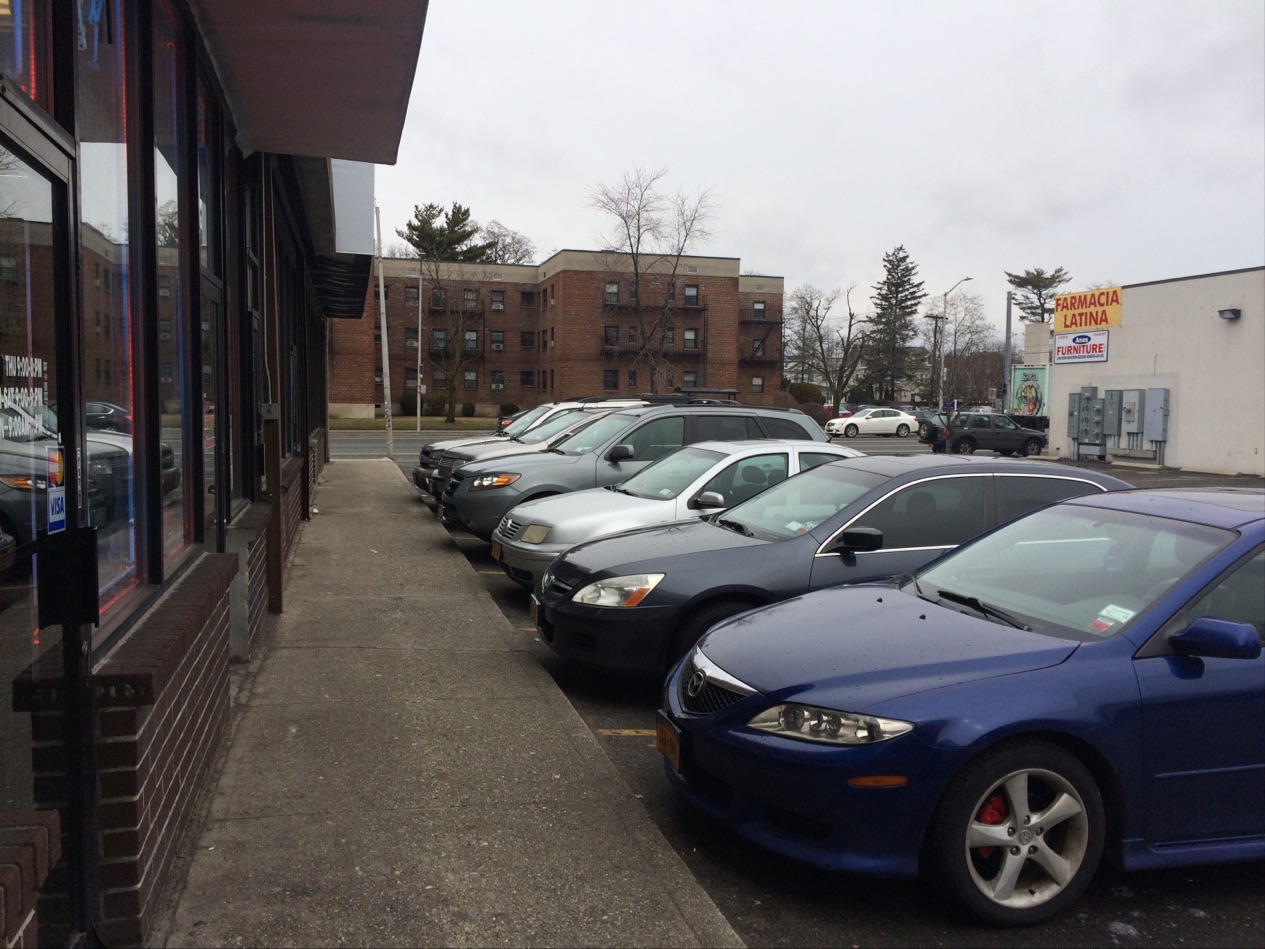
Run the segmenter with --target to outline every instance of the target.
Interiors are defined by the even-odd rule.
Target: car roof
[[[749,451],[755,453],[783,447],[797,448],[819,451],[826,447],[831,454],[840,451],[845,446],[835,446],[830,443],[811,439],[777,439],[708,440],[689,444],[683,448],[699,448],[721,452],[727,455]]]
[[[807,417],[798,409],[771,406],[735,403],[726,403],[692,400],[665,404],[641,405],[619,410],[621,414],[636,416],[655,414],[667,414],[687,410],[692,413],[706,412],[708,414],[747,414],[752,413],[776,415],[799,415]]]
[[[1164,488],[1138,489],[1084,497],[1068,503],[1083,503],[1096,507],[1185,520],[1230,529],[1265,520],[1265,489],[1253,488],[1210,488]]]
[[[1133,487],[1119,478],[1050,461],[952,455],[918,454],[914,455],[870,455],[845,461],[849,468],[856,468],[890,478],[911,474],[965,473],[973,470],[985,473],[1034,473],[1065,477],[1080,477],[1102,484],[1118,483],[1120,490]],[[839,465],[845,462],[830,462],[829,465]]]

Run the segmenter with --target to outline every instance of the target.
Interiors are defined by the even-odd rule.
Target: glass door
[[[80,431],[71,345],[74,302],[71,274],[70,156],[64,143],[41,134],[14,105],[0,100],[0,670],[8,693],[0,709],[0,811],[18,815],[57,811],[65,843],[65,864],[52,875],[42,895],[38,925],[41,943],[61,943],[84,931],[85,883],[83,852],[88,783],[85,779],[91,719],[87,682],[89,643],[84,604],[96,611],[95,534],[89,525],[103,514],[104,494],[90,477],[75,435]]]

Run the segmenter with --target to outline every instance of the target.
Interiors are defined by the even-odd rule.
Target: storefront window
[[[133,429],[131,287],[127,223],[129,192],[125,121],[122,12],[117,4],[83,6],[85,16],[93,6],[92,42],[77,49],[76,102],[82,160],[80,165],[81,341],[83,366],[93,369],[82,374],[85,425],[93,480],[106,495],[107,503],[91,511],[91,521],[98,529],[98,576],[102,610],[138,581],[135,500],[132,488],[136,457]],[[127,465],[124,471],[106,470],[100,463],[106,447],[126,453]]]
[[[51,113],[51,71],[48,55],[48,6],[45,0],[0,1],[0,71],[16,82],[26,95]],[[101,21],[108,17],[112,5],[80,4],[76,24],[80,38],[81,59],[86,53],[91,60],[102,46],[109,46],[106,37],[111,27]]]
[[[172,464],[181,470],[180,488],[163,499],[162,531],[164,555],[170,560],[192,540],[192,502],[195,493],[188,484],[190,441],[186,434],[190,414],[186,405],[187,382],[185,375],[188,330],[185,287],[179,264],[181,237],[186,232],[179,200],[183,164],[180,159],[182,143],[180,122],[183,84],[181,80],[183,41],[168,2],[161,0],[153,6],[153,100],[155,163],[156,257],[159,288],[157,299],[159,321],[169,321],[171,332],[160,335],[158,350],[161,369],[158,382],[161,440],[173,450]],[[200,426],[201,410],[195,415]]]

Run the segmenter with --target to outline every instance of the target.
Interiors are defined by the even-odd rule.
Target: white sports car
[[[912,431],[918,431],[918,419],[910,414],[893,408],[868,408],[860,411],[846,418],[832,419],[825,426],[826,435],[831,439],[842,436],[851,438],[860,435],[879,435],[905,437]]]

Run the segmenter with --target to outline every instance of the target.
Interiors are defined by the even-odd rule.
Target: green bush
[[[446,415],[447,406],[446,393],[442,392],[437,392],[426,395],[423,404],[423,415],[436,416]]]
[[[475,414],[476,408],[474,403],[470,402],[464,402],[461,407],[461,413],[463,417],[473,417]]]
[[[417,413],[417,391],[414,389],[406,389],[403,393],[401,399],[401,415],[415,416]]]
[[[820,387],[815,384],[803,382],[794,382],[787,385],[787,390],[798,404],[813,403],[820,405],[824,402],[824,395]]]

